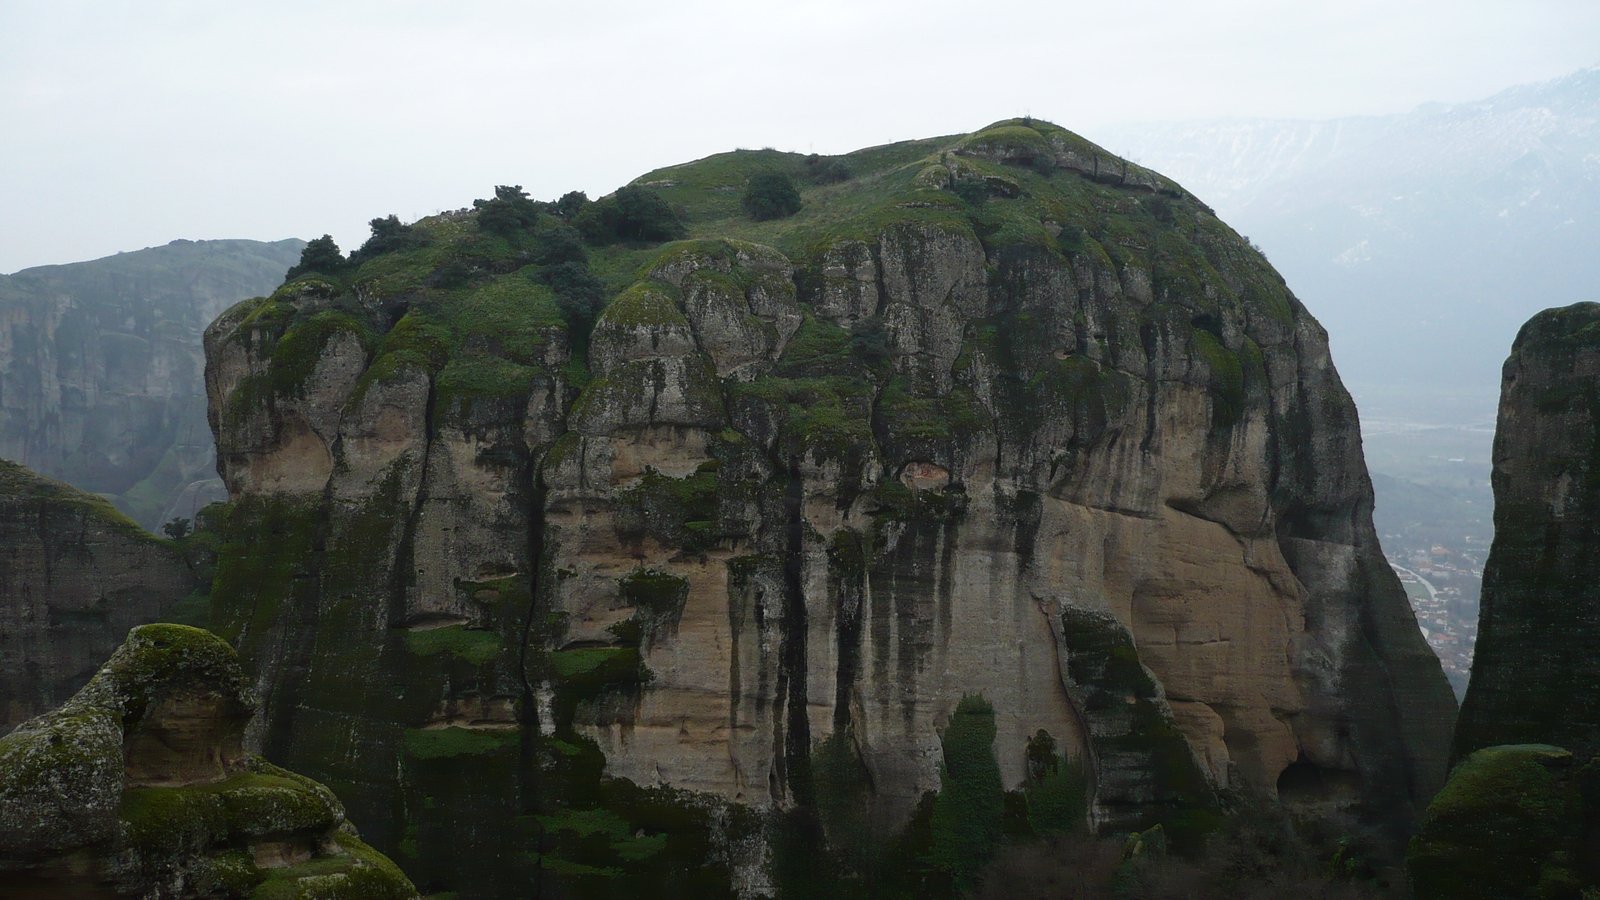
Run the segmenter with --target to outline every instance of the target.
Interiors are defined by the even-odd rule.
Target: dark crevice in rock
[[[865,561],[861,535],[849,529],[840,532],[829,552],[829,590],[834,602],[836,622],[836,647],[837,657],[833,723],[834,732],[841,732],[849,726],[851,718],[851,700],[859,674],[863,616]]]
[[[779,696],[783,699],[786,718],[781,773],[789,794],[800,806],[811,806],[813,801],[809,769],[810,731],[807,704],[807,616],[803,584],[804,546],[806,523],[804,516],[804,482],[797,457],[791,457],[785,486],[784,509],[783,609],[780,660]]]
[[[395,562],[391,575],[389,622],[404,623],[407,619],[407,596],[416,584],[415,555],[415,538],[417,527],[427,503],[430,474],[429,467],[437,430],[434,418],[437,386],[437,380],[430,376],[424,408],[422,455],[418,469],[419,473],[417,490],[409,509],[396,547]],[[325,497],[324,508],[328,505]]]

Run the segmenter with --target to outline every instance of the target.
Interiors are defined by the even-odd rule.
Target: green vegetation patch
[[[611,327],[628,329],[650,327],[677,327],[688,328],[689,322],[677,305],[678,288],[664,282],[641,281],[621,293],[606,306],[596,324],[597,328]]]
[[[170,543],[144,530],[103,497],[85,492],[64,483],[47,478],[13,462],[0,459],[0,503],[30,502],[39,504],[41,509],[61,508],[77,511],[127,536],[153,544],[170,546]]]
[[[730,405],[755,408],[757,415],[774,429],[776,443],[785,455],[810,455],[819,460],[843,460],[871,445],[873,440],[871,426],[872,388],[864,379],[841,376],[810,378],[761,377],[752,382],[730,386]]]
[[[496,753],[517,743],[520,737],[516,731],[487,731],[452,726],[434,729],[406,729],[402,736],[403,747],[407,755],[420,760],[434,760],[465,756],[478,756]]]
[[[639,675],[640,657],[637,648],[621,647],[594,647],[554,651],[549,655],[553,674],[564,683],[578,685],[602,685],[637,682]]]
[[[1579,885],[1571,868],[1582,824],[1570,788],[1562,782],[1573,763],[1570,752],[1550,745],[1506,745],[1480,749],[1459,764],[1429,806],[1406,859],[1418,899],[1562,896],[1560,892],[1546,893],[1540,888],[1570,885],[1574,896]]]
[[[1004,807],[1003,784],[992,746],[996,732],[993,706],[980,696],[963,696],[941,738],[943,761],[940,768],[941,789],[933,807],[931,863],[948,874],[958,886],[970,886],[978,870],[989,859],[1000,837]]]
[[[368,339],[365,327],[351,315],[337,310],[322,310],[288,328],[277,341],[273,349],[270,371],[272,389],[279,396],[298,396],[320,360],[328,343],[336,334],[351,334],[365,350]]]
[[[412,653],[421,656],[431,656],[445,654],[457,657],[475,665],[484,665],[496,659],[502,650],[502,642],[499,633],[481,629],[470,629],[459,624],[437,628],[405,631],[405,647]]]
[[[148,852],[177,852],[187,848],[210,846],[232,839],[278,834],[327,832],[337,826],[343,818],[335,800],[323,791],[309,786],[307,781],[278,770],[281,774],[244,773],[216,783],[174,787],[144,787],[125,790],[119,810],[130,844]]]
[[[480,353],[462,353],[452,357],[438,374],[435,383],[435,407],[438,411],[469,413],[474,400],[510,399],[525,398],[529,394],[534,380],[541,370],[503,358]]]

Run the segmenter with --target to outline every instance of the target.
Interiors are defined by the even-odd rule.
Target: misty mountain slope
[[[303,241],[289,239],[271,243],[243,240],[185,241],[81,263],[37,267],[0,277],[0,455],[89,491],[110,495],[117,506],[150,529],[174,514],[189,515],[195,506],[221,493],[214,476],[214,453],[205,419],[201,331],[225,308],[243,298],[270,292],[298,257]]]
[[[1511,88],[1482,101],[1452,105],[1430,104],[1400,115],[1322,121],[1247,120],[1145,125],[1110,129],[1098,136],[1107,146],[1175,177],[1263,247],[1290,284],[1326,324],[1337,362],[1353,386],[1379,385],[1384,402],[1424,397],[1430,407],[1440,390],[1461,397],[1483,419],[1492,415],[1500,364],[1520,323],[1540,308],[1593,297],[1600,282],[1600,255],[1593,252],[1600,234],[1600,68],[1590,68],[1551,82]]]

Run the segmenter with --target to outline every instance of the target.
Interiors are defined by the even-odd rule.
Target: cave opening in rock
[[[1353,801],[1359,796],[1360,780],[1358,773],[1342,769],[1319,766],[1301,754],[1296,761],[1284,768],[1277,779],[1277,790],[1280,800],[1289,803],[1308,803]]]

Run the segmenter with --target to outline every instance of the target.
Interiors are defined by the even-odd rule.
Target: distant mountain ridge
[[[29,268],[0,278],[0,455],[82,489],[110,495],[118,507],[148,528],[155,528],[176,510],[183,514],[221,492],[214,473],[214,453],[205,419],[201,332],[219,312],[241,299],[270,292],[299,256],[303,241],[290,239],[269,243],[247,240],[181,241],[86,262]]]
[[[1327,326],[1339,368],[1355,386],[1376,384],[1398,393],[1424,388],[1465,392],[1485,417],[1493,414],[1500,363],[1519,324],[1540,307],[1594,298],[1600,279],[1600,255],[1593,252],[1600,234],[1600,66],[1542,83],[1514,87],[1475,103],[1425,105],[1405,114],[1320,121],[1256,119],[1130,126],[1105,130],[1096,136],[1111,149],[1171,175],[1261,245],[1294,289]]]

